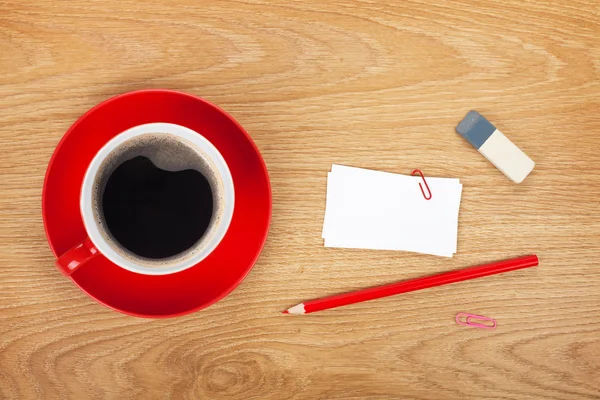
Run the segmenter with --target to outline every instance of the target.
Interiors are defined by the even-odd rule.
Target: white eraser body
[[[523,181],[533,169],[535,165],[534,161],[530,158],[518,147],[512,142],[500,131],[497,128],[492,134],[478,150],[483,156],[487,159],[510,179],[515,183],[519,183]]]

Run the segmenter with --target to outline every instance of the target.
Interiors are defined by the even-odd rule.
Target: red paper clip
[[[414,169],[411,175],[414,176],[416,172],[417,173],[420,175],[423,180],[423,182],[429,193],[429,198],[425,193],[425,192],[421,183],[419,183],[419,186],[422,192],[424,197],[426,200],[430,200],[432,198],[432,194],[430,189],[427,183],[423,174],[420,170],[416,169]]]
[[[497,324],[494,319],[483,316],[475,315],[467,313],[462,312],[457,314],[455,318],[456,322],[460,325],[468,326],[485,329],[495,329]],[[484,322],[491,322],[491,325],[485,323],[471,322],[471,318],[472,319]]]

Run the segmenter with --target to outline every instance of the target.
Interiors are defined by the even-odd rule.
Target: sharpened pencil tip
[[[288,310],[286,310],[281,313],[283,314],[289,314]]]

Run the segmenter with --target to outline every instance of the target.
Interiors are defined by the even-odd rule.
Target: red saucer
[[[200,133],[218,149],[228,164],[235,185],[235,209],[228,232],[217,248],[206,259],[189,269],[171,275],[153,276],[134,273],[117,266],[102,256],[96,258],[73,273],[70,279],[92,298],[113,309],[134,316],[159,318],[178,316],[205,308],[229,294],[247,275],[259,256],[267,237],[271,214],[271,195],[268,174],[263,160],[256,146],[241,126],[224,111],[202,99],[188,94],[165,90],[143,90],[116,96],[92,108],[71,126],[58,145],[50,161],[46,174],[42,198],[43,218],[48,241],[55,256],[61,255],[86,237],[79,209],[80,189],[86,169],[97,151],[114,136],[133,126],[147,123],[160,122],[179,124]]]

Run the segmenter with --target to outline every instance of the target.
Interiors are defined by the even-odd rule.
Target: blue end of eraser
[[[465,138],[474,148],[479,149],[494,132],[496,129],[488,120],[476,111],[470,110],[461,122],[456,126],[456,132]]]

